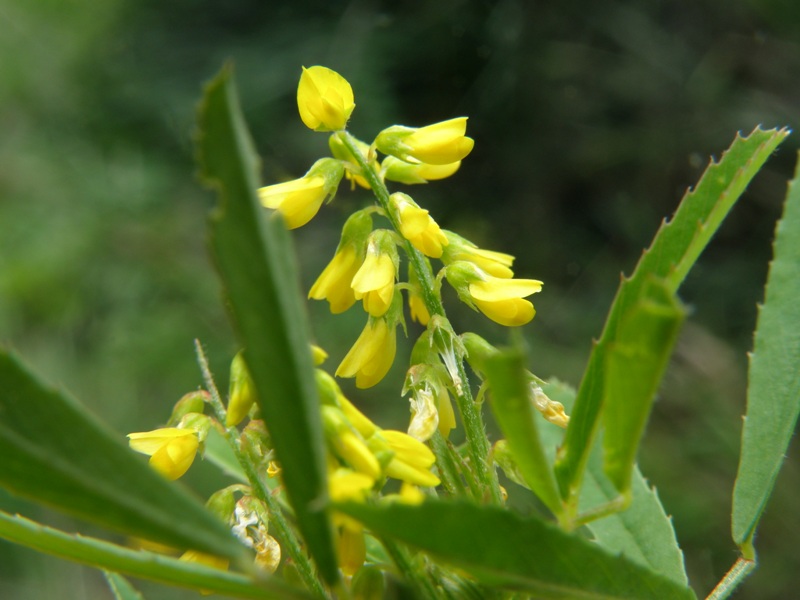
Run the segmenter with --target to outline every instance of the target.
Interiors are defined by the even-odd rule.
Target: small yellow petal
[[[490,279],[473,283],[469,285],[470,295],[476,300],[481,300],[490,302],[515,298],[522,298],[541,291],[542,287],[542,282],[537,280],[519,279],[490,278]]]

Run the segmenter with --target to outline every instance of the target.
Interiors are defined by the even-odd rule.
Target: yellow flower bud
[[[390,430],[384,430],[380,435],[384,438],[395,455],[386,468],[386,474],[391,477],[402,480],[408,483],[425,487],[432,487],[438,485],[441,480],[428,469],[435,463],[435,457],[432,451],[423,443],[402,432]]]
[[[360,411],[344,396],[340,394],[339,399],[340,407],[345,416],[353,427],[365,438],[369,438],[378,431],[378,427]]]
[[[422,295],[421,287],[415,270],[410,263],[408,266],[408,303],[412,320],[417,322],[426,327],[431,317],[424,299]]]
[[[321,408],[326,439],[338,457],[345,462],[355,470],[369,477],[374,481],[381,477],[381,467],[377,459],[361,437],[347,421],[341,410],[333,406],[325,405]]]
[[[396,333],[394,325],[389,326],[384,318],[370,319],[359,337],[339,366],[336,372],[337,377],[355,377],[357,388],[368,388],[377,384],[388,372],[394,360],[396,349]]]
[[[391,195],[390,199],[396,210],[399,222],[400,233],[418,250],[427,256],[434,258],[441,258],[443,251],[443,247],[449,243],[447,238],[430,215],[428,211],[419,207],[408,195],[401,193],[396,193]]]
[[[344,129],[349,118],[355,106],[352,88],[347,80],[333,70],[320,66],[313,66],[309,68],[304,67],[299,83],[297,93],[297,103],[301,119],[306,126],[315,131],[336,131]]]
[[[298,228],[306,224],[316,215],[325,199],[333,197],[344,173],[344,168],[339,160],[326,158],[316,162],[304,177],[286,182],[263,187],[258,190],[259,199],[265,207],[278,210],[286,221],[286,226],[290,229]]]
[[[162,428],[153,431],[132,433],[128,435],[130,447],[135,451],[151,456],[149,463],[155,469],[170,480],[177,479],[187,472],[194,459],[199,446],[199,440],[195,431],[189,429],[169,428]]]
[[[229,397],[225,426],[232,427],[237,425],[246,417],[256,400],[255,388],[250,376],[242,353],[238,352],[231,363]]]
[[[375,140],[375,145],[379,151],[409,162],[419,162],[434,165],[446,165],[462,160],[470,153],[474,145],[474,140],[465,136],[467,117],[459,117],[420,128],[412,128],[400,126],[394,126],[382,131]]]
[[[339,566],[343,573],[348,576],[353,576],[362,566],[366,559],[366,547],[363,529],[356,530],[350,527],[341,527],[338,532],[336,544]]]

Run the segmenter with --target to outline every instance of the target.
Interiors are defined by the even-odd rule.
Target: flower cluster
[[[464,303],[504,326],[522,326],[532,319],[536,311],[526,297],[541,290],[541,281],[513,278],[513,256],[481,248],[455,233],[441,229],[428,210],[420,207],[408,193],[387,193],[386,201],[356,212],[345,222],[336,252],[310,289],[309,298],[328,301],[333,314],[346,311],[359,299],[368,318],[362,333],[336,370],[337,377],[355,377],[358,388],[375,386],[386,374],[394,362],[397,325],[405,325],[399,290],[405,290],[412,319],[426,326],[437,309],[430,296],[439,292],[429,274],[418,272],[420,263],[431,273],[431,258],[443,262],[440,278],[444,276]],[[333,156],[318,160],[302,178],[261,188],[259,194],[263,205],[279,210],[290,229],[304,225],[316,214],[326,199],[332,199],[341,180],[346,178],[365,188],[385,188],[385,181],[414,185],[454,175],[475,144],[466,134],[467,117],[460,117],[422,127],[391,126],[378,133],[371,145],[356,139],[345,130],[355,105],[351,85],[337,73],[322,66],[304,67],[296,95],[302,121],[314,131],[333,132],[328,142]],[[372,214],[384,216],[393,227],[389,229],[373,228]],[[407,281],[400,281],[401,249],[409,260]]]

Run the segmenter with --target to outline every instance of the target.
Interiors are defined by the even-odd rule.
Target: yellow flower
[[[412,128],[400,126],[393,126],[382,131],[375,140],[375,145],[377,149],[385,154],[397,157],[408,162],[419,162],[435,165],[447,165],[462,160],[470,153],[474,145],[474,140],[465,136],[467,117],[459,117],[420,128]]]
[[[348,218],[343,227],[340,241],[333,259],[325,268],[313,285],[309,293],[309,298],[320,300],[325,299],[329,301],[331,312],[337,314],[349,309],[356,302],[356,297],[351,285],[352,281],[362,264],[366,253],[367,239],[372,229],[372,219],[368,211],[361,210],[355,213]]]
[[[336,376],[343,377],[355,377],[357,388],[368,388],[377,384],[388,372],[393,362],[396,351],[396,331],[394,325],[390,326],[384,318],[370,319],[359,337],[339,366],[336,372]]]
[[[199,446],[198,434],[194,430],[175,428],[162,428],[153,431],[128,434],[130,447],[136,451],[151,456],[149,463],[155,469],[169,479],[174,480],[186,473],[193,461]]]
[[[327,265],[309,291],[309,298],[320,300],[327,299],[332,313],[337,314],[344,312],[354,304],[356,299],[351,283],[362,262],[362,257],[358,256],[356,249],[348,245],[336,253],[330,263]]]
[[[542,290],[542,281],[527,279],[510,279],[491,276],[472,263],[465,261],[458,261],[448,265],[445,269],[446,277],[458,294],[460,299],[473,308],[477,308],[488,317],[501,325],[510,326],[519,326],[527,323],[536,315],[532,304],[523,298]]]
[[[304,177],[286,182],[263,187],[258,190],[259,199],[265,207],[278,210],[284,218],[289,229],[297,228],[306,224],[316,215],[326,198],[333,197],[344,173],[344,168],[340,161],[330,158],[324,158],[316,162]]]
[[[454,174],[459,168],[461,164],[461,160],[442,165],[435,165],[424,163],[411,163],[392,156],[387,156],[381,164],[381,170],[385,179],[411,185],[412,184],[423,184],[433,180],[438,180],[446,178]]]
[[[434,258],[441,258],[443,251],[443,247],[449,244],[448,240],[438,225],[429,214],[429,211],[420,208],[408,195],[401,193],[395,193],[389,197],[397,212],[401,234],[406,239],[418,250],[427,256]]]
[[[380,433],[391,449],[395,453],[385,470],[388,476],[419,486],[428,487],[439,485],[440,479],[430,471],[430,467],[435,463],[435,457],[432,451],[423,443],[400,431],[385,430]]]
[[[365,258],[352,280],[351,286],[356,299],[362,299],[364,309],[373,317],[379,317],[384,315],[390,307],[394,296],[394,289],[398,259],[394,242],[388,232],[383,230],[377,230],[370,235]]]
[[[304,68],[298,85],[297,96],[298,109],[302,120],[306,126],[315,131],[336,131],[344,129],[349,118],[355,106],[352,87],[347,80],[333,70],[320,66],[313,66],[308,69]]]
[[[325,179],[320,176],[312,176],[298,179],[265,187],[259,189],[259,198],[265,207],[279,210],[283,216],[289,229],[301,227],[310,221],[318,212],[327,194],[325,187]]]
[[[505,326],[518,326],[523,325],[531,321],[535,314],[535,310],[531,302],[523,299],[525,297],[542,290],[542,282],[537,280],[498,278],[486,275],[486,279],[469,284],[469,292],[474,303],[481,312],[494,321]]]
[[[443,250],[442,261],[448,264],[458,261],[465,261],[473,263],[489,274],[495,277],[508,278],[513,277],[512,265],[515,257],[511,255],[503,253],[480,248],[468,240],[452,232],[445,230],[443,232],[447,238],[449,243]]]

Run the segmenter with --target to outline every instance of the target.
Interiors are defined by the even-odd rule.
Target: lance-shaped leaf
[[[0,510],[0,539],[4,539],[47,554],[89,566],[121,573],[170,585],[204,591],[209,591],[232,597],[254,599],[273,598],[277,600],[309,600],[310,596],[275,577],[261,577],[256,581],[240,573],[220,570],[203,565],[141,550],[136,550],[89,537],[69,534],[40,524],[18,515],[10,515]]]
[[[687,584],[683,553],[679,548],[673,526],[656,493],[642,476],[638,469],[634,467],[631,486],[631,500],[626,510],[608,515],[587,524],[597,542],[609,551],[621,554],[634,561],[683,585]],[[588,463],[586,476],[581,493],[581,505],[589,509],[614,501],[618,496],[618,491],[604,474],[600,444],[596,444]],[[561,402],[569,412],[574,404],[575,390],[562,382],[552,381],[542,387],[551,399]],[[557,447],[563,436],[563,430],[545,422],[541,432],[545,447],[551,450]]]
[[[349,504],[337,507],[363,523],[376,534],[397,539],[465,570],[485,584],[524,591],[543,599],[596,599],[635,598],[639,600],[694,599],[692,591],[623,557],[614,555],[577,534],[568,534],[554,525],[537,519],[524,518],[500,507],[428,500],[421,505],[411,506],[396,503],[380,505]]]
[[[571,502],[577,501],[582,476],[598,429],[606,388],[605,380],[606,357],[610,344],[615,340],[621,318],[640,298],[643,285],[650,277],[663,278],[668,289],[675,292],[733,205],[769,156],[788,134],[787,129],[763,131],[757,128],[747,137],[737,137],[719,161],[711,163],[694,189],[687,192],[671,221],[664,221],[650,247],[642,256],[632,276],[623,280],[610,310],[601,336],[593,349],[579,389],[574,410],[556,464],[556,473],[563,495]]]
[[[143,457],[136,454],[71,397],[44,385],[7,352],[0,351],[0,485],[14,493],[51,506],[68,514],[135,536],[159,541],[170,546],[195,549],[232,558],[240,558],[247,552],[225,525],[178,484],[169,482],[149,467]]]
[[[661,281],[653,280],[643,288],[641,298],[621,319],[613,342],[609,343],[605,368],[605,430],[603,439],[605,472],[620,493],[626,495],[630,490],[631,478],[639,445],[654,398],[670,356],[685,312],[676,297]]]
[[[800,265],[800,168],[790,186],[782,218],[777,226],[773,260],[770,267],[764,305],[760,307],[753,351],[750,358],[747,410],[744,422],[740,461],[733,497],[732,529],[734,541],[741,547],[746,558],[753,559],[752,542],[758,523],[771,493],[795,427],[800,407]]]
[[[257,392],[259,406],[269,429],[273,445],[282,467],[283,481],[297,518],[297,523],[322,574],[329,582],[335,581],[338,572],[333,547],[331,526],[325,509],[326,489],[323,440],[316,387],[309,345],[310,337],[289,235],[277,213],[268,219],[258,200],[257,157],[242,116],[232,79],[231,69],[227,66],[207,87],[199,118],[199,155],[205,181],[218,191],[220,204],[210,220],[210,245],[221,277],[235,330],[244,348],[246,362]]]
[[[495,354],[487,358],[484,366],[491,391],[491,403],[493,412],[514,457],[520,473],[530,488],[554,514],[559,515],[562,511],[562,503],[553,471],[551,462],[547,457],[541,443],[536,420],[540,418],[532,406],[530,379],[524,367],[522,352],[510,350]]]

